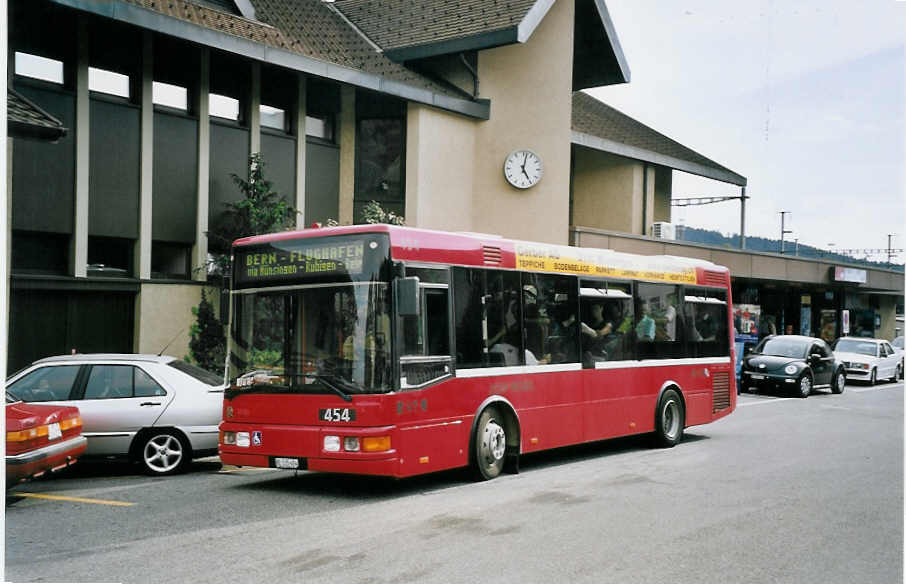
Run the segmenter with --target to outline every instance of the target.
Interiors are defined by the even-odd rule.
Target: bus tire
[[[674,389],[668,389],[662,393],[657,405],[655,424],[655,442],[659,447],[669,448],[675,446],[682,438],[684,427],[685,415],[683,402],[678,392]]]
[[[478,480],[489,480],[497,477],[502,472],[506,459],[506,423],[497,408],[491,406],[483,410],[480,414],[473,439],[473,469],[475,476]]]

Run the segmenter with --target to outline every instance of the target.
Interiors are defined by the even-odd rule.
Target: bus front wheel
[[[506,452],[506,441],[505,422],[498,410],[493,407],[487,407],[481,414],[475,430],[474,443],[474,468],[477,479],[484,480],[489,480],[498,476],[503,470]]]
[[[658,446],[669,448],[674,446],[681,440],[684,428],[684,408],[683,403],[677,391],[673,389],[667,389],[661,396],[657,407],[655,425],[655,440]]]

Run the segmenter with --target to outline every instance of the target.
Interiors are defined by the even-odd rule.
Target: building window
[[[240,104],[239,100],[223,95],[211,93],[209,96],[209,110],[210,116],[239,122]]]
[[[161,242],[154,241],[152,245],[151,266],[151,277],[157,279],[189,279],[190,269],[190,254],[191,246],[186,244]]]
[[[321,116],[306,116],[305,121],[305,133],[307,137],[312,137],[332,142],[334,141],[334,118],[330,115],[325,115]]]
[[[91,67],[89,67],[89,90],[125,98],[130,98],[130,88],[129,77],[126,75],[107,70]]]
[[[187,111],[188,109],[188,89],[184,87],[156,81],[154,81],[152,91],[152,102],[156,105]]]
[[[62,61],[57,60],[26,53],[15,52],[15,74],[21,76],[63,85],[64,80],[64,66]]]
[[[379,119],[360,119],[357,124],[356,145],[355,208],[355,221],[361,221],[361,211],[365,204],[373,200],[379,202],[386,211],[404,215],[404,179],[405,135],[404,118],[381,118]]]
[[[104,277],[132,277],[134,240],[125,238],[91,236],[88,240],[88,262],[87,271],[89,276]]]
[[[66,274],[69,268],[69,250],[70,236],[66,234],[60,234],[44,232],[31,232],[15,230],[12,234],[11,245],[11,266],[13,272],[20,273],[55,274],[59,275]]]
[[[284,132],[287,130],[287,117],[284,109],[262,104],[260,107],[260,123],[262,127],[272,128]]]

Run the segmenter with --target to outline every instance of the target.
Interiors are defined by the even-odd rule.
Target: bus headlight
[[[360,450],[360,442],[358,437],[344,437],[344,451],[356,452]]]
[[[236,445],[236,433],[231,431],[225,431],[220,434],[222,434],[221,443],[225,445]]]
[[[250,447],[250,437],[249,432],[236,432],[236,445],[240,447]]]
[[[340,436],[328,435],[324,437],[323,444],[323,449],[328,452],[338,452],[340,449]]]

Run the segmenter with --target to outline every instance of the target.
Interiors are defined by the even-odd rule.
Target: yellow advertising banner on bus
[[[632,256],[609,250],[560,246],[517,243],[515,247],[516,257],[516,267],[521,270],[573,274],[581,276],[650,280],[680,284],[693,284],[697,282],[695,268],[678,265],[661,256]]]

